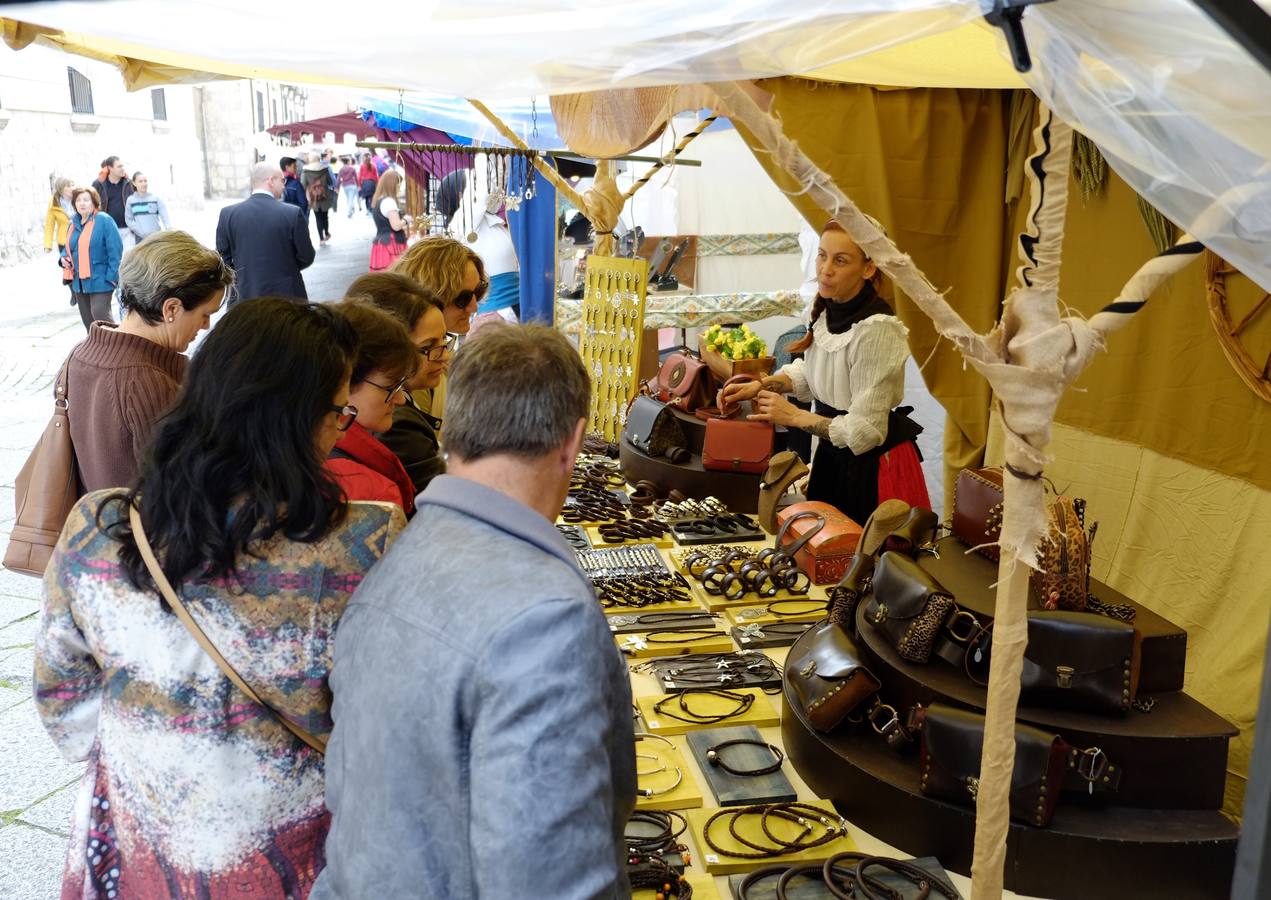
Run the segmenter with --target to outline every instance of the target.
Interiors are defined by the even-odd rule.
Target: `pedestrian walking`
[[[125,218],[127,227],[137,242],[159,231],[171,228],[168,212],[162,198],[148,192],[148,177],[140,172],[136,172],[131,179],[135,192],[128,198]]]
[[[61,887],[62,898],[307,897],[322,863],[329,818],[324,807],[324,740],[331,727],[328,681],[335,630],[352,592],[405,524],[400,510],[387,504],[347,502],[322,464],[352,413],[346,408],[356,337],[339,315],[326,307],[269,298],[236,306],[216,325],[190,364],[184,392],[158,428],[135,487],[87,494],[74,507],[50,562],[35,652],[34,687],[38,715],[65,758],[87,764],[74,808]]]
[[[233,272],[217,253],[182,231],[166,231],[147,238],[125,256],[119,270],[124,317],[118,326],[97,321],[89,330],[88,337],[71,352],[68,363],[67,392],[74,400],[67,411],[81,489],[86,492],[132,485],[157,422],[175,401],[185,375],[187,359],[183,354],[198,333],[206,329],[233,281]]]
[[[59,273],[63,271],[62,261],[75,210],[70,198],[75,184],[70,178],[60,177],[55,180],[45,220],[44,235],[44,248],[46,253],[51,253],[56,246]],[[75,307],[76,301],[73,290],[70,294],[70,305]]]
[[[339,200],[338,177],[339,163],[333,150],[328,149],[323,151],[322,156],[323,163],[327,166],[329,174],[329,187],[331,194],[331,212],[337,212]]]
[[[359,194],[362,199],[367,215],[371,217],[371,200],[375,193],[379,175],[378,171],[372,161],[372,155],[368,152],[363,152],[361,165],[358,171]]]
[[[309,206],[303,185],[299,181],[296,170],[297,160],[291,157],[283,157],[280,161],[280,167],[285,179],[282,197],[283,201],[297,207],[304,213],[307,225]]]
[[[351,157],[341,157],[342,165],[337,174],[337,181],[341,192],[344,196],[347,208],[347,217],[351,219],[360,206],[360,200],[358,190],[358,179],[357,170],[352,164]]]
[[[263,161],[252,169],[252,193],[248,200],[221,209],[216,232],[216,249],[235,271],[237,290],[231,305],[240,301],[270,295],[306,300],[307,294],[301,271],[313,263],[316,254],[310,237],[305,213],[291,205],[279,202],[284,190],[284,174],[276,167]]]
[[[320,246],[325,246],[330,239],[329,214],[333,206],[334,194],[332,178],[328,167],[317,153],[311,153],[303,168],[300,180],[305,192],[305,196],[314,214]]]
[[[112,155],[102,161],[102,169],[98,177],[91,185],[97,193],[102,211],[106,212],[114,221],[126,249],[133,245],[131,232],[127,231],[126,212],[127,199],[131,196],[135,189],[128,177],[124,164],[120,158]]]
[[[72,202],[75,212],[62,259],[64,283],[69,284],[87,332],[94,321],[112,322],[110,302],[119,280],[119,268],[124,249],[119,230],[110,215],[102,214],[100,197],[95,189],[88,187],[77,187],[72,190]]]

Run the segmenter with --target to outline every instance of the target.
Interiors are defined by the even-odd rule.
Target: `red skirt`
[[[391,241],[385,244],[373,243],[371,251],[369,267],[370,271],[382,271],[390,268],[396,259],[406,251],[406,244],[402,242]]]
[[[895,447],[880,457],[878,473],[878,503],[891,499],[898,499],[906,502],[912,507],[931,509],[928,490],[915,442],[909,441]]]

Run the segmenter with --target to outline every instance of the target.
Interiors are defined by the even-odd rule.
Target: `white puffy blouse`
[[[813,325],[813,342],[803,357],[778,370],[792,379],[794,395],[803,402],[817,400],[846,413],[831,419],[829,433],[833,445],[860,454],[882,445],[886,438],[889,412],[903,400],[905,385],[905,364],[909,354],[906,326],[895,316],[878,314],[859,321],[842,334],[832,334],[828,329],[827,316],[822,314]]]

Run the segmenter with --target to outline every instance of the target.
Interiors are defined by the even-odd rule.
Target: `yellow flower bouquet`
[[[739,327],[729,328],[713,324],[699,335],[699,352],[717,378],[724,380],[737,374],[747,374],[761,376],[770,373],[776,360],[767,354],[766,342],[751,330],[749,325],[744,324]]]

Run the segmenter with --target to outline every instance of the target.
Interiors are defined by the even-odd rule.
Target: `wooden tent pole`
[[[717,114],[712,114],[700,122],[697,126],[687,133],[675,147],[655,164],[623,194],[623,201],[628,200],[658,172],[667,164],[675,161],[679,154],[683,152],[690,142],[698,136],[718,118]]]
[[[578,210],[586,210],[585,201],[553,167],[549,165],[536,154],[530,157],[537,170]],[[503,137],[510,141],[516,148],[526,151],[530,149],[520,137],[483,103],[473,98],[467,98],[469,103],[489,121]]]

